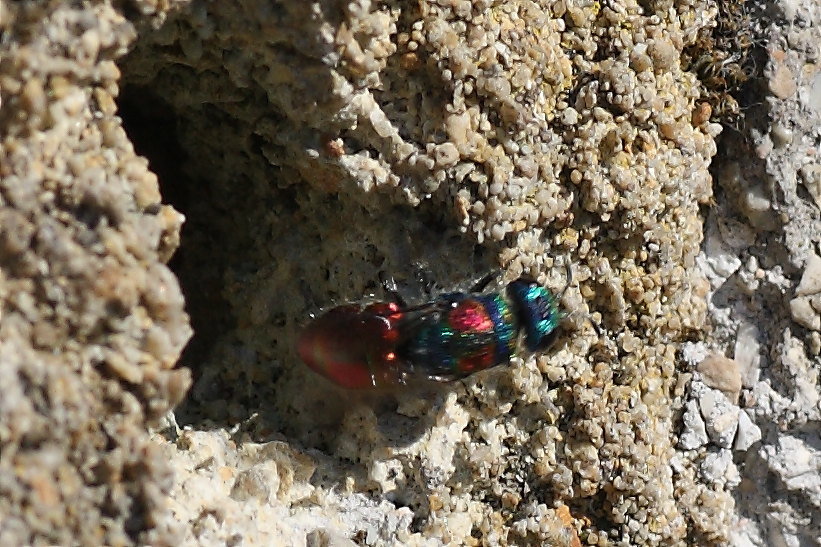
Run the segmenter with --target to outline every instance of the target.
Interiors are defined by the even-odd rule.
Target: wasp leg
[[[573,276],[571,263],[569,255],[564,255],[564,263],[566,274],[566,283],[559,295],[558,299],[561,301],[563,298],[568,288],[572,285],[573,281]]]
[[[566,275],[566,284],[560,292],[558,296],[558,301],[561,301],[569,287],[573,284],[573,275],[571,261],[569,255],[564,255],[564,264]],[[585,318],[600,338],[601,338],[604,333],[601,327],[594,321],[589,312],[583,314]],[[574,311],[576,312],[564,313],[565,318],[582,312]]]
[[[474,293],[480,293],[484,291],[491,282],[497,279],[501,274],[501,270],[495,270],[490,272],[489,272],[477,280],[474,284],[469,290],[469,292]]]
[[[600,326],[588,316],[587,318],[590,324],[596,332],[599,337],[601,338],[604,334],[604,333]]]
[[[398,305],[403,308],[407,308],[407,303],[398,291],[397,284],[392,276],[388,276],[384,272],[380,272],[379,275],[383,289],[394,301]]]
[[[605,333],[601,326],[596,323],[590,313],[578,310],[563,314],[565,318],[571,319],[575,317],[580,317],[584,321],[590,324],[590,325],[596,333],[598,337],[602,337]]]
[[[436,288],[436,284],[434,280],[431,272],[425,264],[419,263],[415,263],[416,275],[416,279],[427,297],[432,300],[433,296],[434,290]]]

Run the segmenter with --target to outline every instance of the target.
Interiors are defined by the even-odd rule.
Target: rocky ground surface
[[[805,545],[821,538],[821,223],[821,9],[789,1],[763,6],[705,0],[625,2],[435,1],[431,2],[146,1],[83,3],[0,2],[0,452],[0,544],[562,545],[657,544]],[[569,260],[573,276],[561,304],[571,313],[554,348],[454,383],[352,394],[321,380],[297,362],[292,342],[312,311],[379,292],[380,275],[392,275],[410,300],[423,298],[417,272],[423,267],[444,290],[464,286],[491,269],[502,268],[506,281],[526,273],[560,292]],[[754,75],[739,97],[743,117],[731,117],[733,101],[713,84],[743,65]],[[736,39],[737,51],[705,46],[716,24]]]

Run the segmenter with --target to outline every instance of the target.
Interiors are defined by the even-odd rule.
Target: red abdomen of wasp
[[[305,327],[298,339],[297,350],[302,361],[313,370],[336,384],[346,388],[368,388],[384,385],[393,385],[401,382],[402,376],[401,368],[397,362],[396,347],[399,338],[398,323],[402,315],[395,303],[376,303],[367,306],[347,305],[336,307],[319,316]]]

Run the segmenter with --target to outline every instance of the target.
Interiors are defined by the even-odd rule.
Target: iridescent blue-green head
[[[563,318],[563,314],[559,307],[559,301],[552,292],[534,281],[524,278],[519,278],[508,285],[506,290],[525,335],[525,347],[532,352],[542,351],[550,346],[555,338],[557,328]]]

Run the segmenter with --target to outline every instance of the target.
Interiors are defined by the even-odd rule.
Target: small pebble
[[[739,414],[738,428],[735,441],[733,447],[734,451],[743,452],[748,450],[752,445],[761,440],[762,434],[761,430],[751,419],[747,412],[741,411]]]
[[[812,305],[809,297],[798,297],[790,300],[790,310],[793,320],[800,325],[808,329],[816,331],[821,330],[821,318]]]
[[[796,296],[806,296],[821,293],[821,257],[812,253],[806,264],[799,284],[795,292]]]
[[[707,435],[705,423],[700,413],[698,402],[694,400],[687,401],[685,412],[682,417],[683,429],[678,442],[679,446],[685,450],[692,450],[700,447],[706,444],[709,440]]]
[[[719,447],[726,448],[731,447],[736,434],[740,410],[719,390],[707,388],[702,391],[698,400],[700,410],[705,423],[707,433],[711,441]]]
[[[778,63],[770,77],[768,82],[770,91],[778,98],[783,100],[792,96],[797,91],[797,85],[792,71],[782,63]]]
[[[707,386],[720,390],[733,402],[737,402],[739,393],[742,387],[741,375],[738,364],[735,360],[718,354],[713,354],[704,359],[697,367],[697,371],[701,374],[702,380]]]

